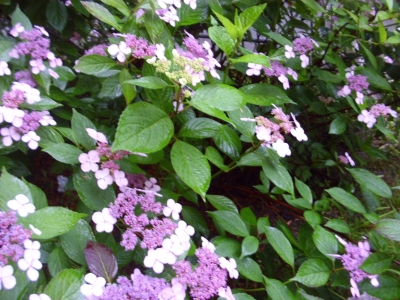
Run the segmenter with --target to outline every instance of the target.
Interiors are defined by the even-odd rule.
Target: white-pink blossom
[[[79,155],[78,159],[81,164],[81,167],[82,171],[87,172],[91,171],[95,172],[98,171],[99,167],[97,163],[101,162],[100,161],[100,158],[99,153],[95,150],[91,150],[87,153],[83,153]]]
[[[24,134],[21,138],[22,141],[28,144],[28,147],[33,150],[37,149],[39,145],[40,137],[33,131],[29,131],[28,133]]]
[[[109,233],[112,232],[114,225],[117,221],[116,217],[111,216],[109,208],[103,208],[101,212],[96,212],[92,215],[92,219],[93,221],[96,225],[96,230],[99,232],[105,232]]]

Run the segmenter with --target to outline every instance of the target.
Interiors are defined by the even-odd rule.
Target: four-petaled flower
[[[25,217],[29,214],[35,212],[35,207],[29,200],[26,196],[22,194],[18,194],[15,198],[16,199],[10,200],[6,203],[8,207],[13,210],[16,210],[21,217]]]
[[[35,281],[39,278],[39,274],[38,270],[42,269],[42,263],[37,259],[28,255],[18,261],[18,267],[23,271],[27,271],[27,275],[28,277],[31,281]]]
[[[169,199],[167,202],[167,206],[165,208],[164,206],[163,212],[164,216],[168,217],[171,215],[174,220],[179,220],[179,214],[182,210],[182,205],[178,203],[176,203],[173,199]]]
[[[171,281],[172,285],[173,286],[165,288],[159,293],[158,298],[161,300],[184,300],[186,295],[186,285],[182,284],[175,278],[174,277]]]
[[[16,279],[13,275],[13,273],[14,271],[12,266],[11,265],[7,265],[5,266],[0,266],[0,291],[4,286],[4,289],[12,289],[16,284]]]
[[[278,155],[281,157],[290,156],[291,154],[291,150],[289,149],[289,145],[282,140],[283,139],[279,139],[274,143],[272,145],[273,149],[277,151]]]
[[[33,131],[29,131],[29,132],[22,136],[21,139],[23,142],[27,143],[29,148],[33,150],[37,149],[39,145],[38,142],[40,141],[40,137]]]
[[[82,171],[87,172],[91,171],[96,172],[99,168],[98,164],[96,164],[100,162],[100,157],[97,151],[95,150],[91,150],[87,153],[83,153],[79,155],[78,159],[81,164],[81,167]]]
[[[230,278],[235,278],[236,280],[239,276],[239,274],[236,268],[237,268],[237,265],[235,259],[231,258],[228,261],[226,258],[222,257],[218,258],[218,259],[220,263],[220,267],[227,270]]]
[[[98,297],[102,295],[104,287],[105,287],[106,281],[103,277],[98,277],[94,274],[93,273],[89,273],[85,275],[84,280],[87,282],[81,286],[80,289],[81,292],[84,296],[89,297],[93,295],[94,296]]]
[[[293,50],[293,47],[289,46],[290,45],[285,45],[285,47],[284,47],[286,51],[285,50],[285,54],[286,58],[294,58],[295,56],[295,54]]]
[[[29,296],[29,300],[51,300],[51,299],[48,295],[44,294],[32,294]]]
[[[119,62],[125,62],[126,60],[126,55],[130,54],[132,51],[127,45],[125,42],[121,41],[119,44],[119,45],[114,44],[108,47],[108,51],[109,53],[112,57],[116,57]]]
[[[105,190],[108,186],[112,184],[114,180],[111,174],[110,175],[110,171],[108,168],[104,168],[106,169],[99,170],[95,172],[95,176],[97,180],[97,185],[98,183],[99,188]]]
[[[97,141],[103,143],[107,143],[107,140],[106,136],[102,133],[95,130],[91,128],[86,128],[88,135]]]
[[[104,209],[100,212],[96,212],[92,215],[92,219],[93,221],[96,225],[96,230],[99,232],[105,232],[109,233],[112,232],[114,225],[117,221],[117,219],[110,214],[109,208],[102,208]]]

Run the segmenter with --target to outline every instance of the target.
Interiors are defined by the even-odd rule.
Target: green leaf
[[[391,240],[398,242],[400,242],[400,230],[399,232],[400,224],[400,220],[394,219],[383,219],[381,220],[380,220],[376,223],[375,230],[382,235]]]
[[[14,47],[16,43],[16,41],[12,38],[10,37],[0,36],[0,61],[9,62],[10,58],[9,53]]]
[[[39,142],[40,147],[45,148],[53,145],[54,144],[60,143],[64,143],[64,141],[62,137],[54,128],[50,127],[40,126],[36,131],[36,132],[40,137],[41,138]]]
[[[289,290],[281,281],[274,279],[270,279],[264,276],[264,280],[266,285],[266,290],[268,294],[269,297],[273,300],[295,300],[294,296],[293,295]]]
[[[290,103],[294,104],[294,102],[279,88],[275,86],[268,84],[262,83],[260,84],[250,84],[245,86],[240,89],[246,96],[247,103],[264,106],[271,106],[274,104],[280,106],[286,103]]]
[[[330,125],[329,130],[329,134],[333,134],[338,135],[343,133],[344,132],[345,132],[347,125],[347,120],[345,117],[339,116],[335,118]]]
[[[326,190],[330,195],[333,198],[341,204],[349,209],[359,213],[366,213],[366,211],[364,207],[360,201],[356,197],[351,194],[340,188],[334,187],[336,188],[331,188]]]
[[[40,209],[48,206],[46,195],[40,188],[28,182],[23,178],[23,182],[26,184],[29,189],[30,190],[33,201],[34,206],[35,204],[36,209]]]
[[[293,195],[294,191],[293,182],[291,177],[289,173],[285,167],[278,161],[274,161],[271,159],[265,159],[262,164],[262,167],[265,174],[276,186],[288,192]]]
[[[234,41],[236,41],[238,34],[238,27],[235,25],[228,19],[222,15],[214,11],[214,13],[218,18],[220,21],[224,26]]]
[[[207,118],[196,118],[190,120],[184,124],[180,131],[178,136],[182,137],[199,138],[209,138],[214,136],[221,127],[223,125],[218,122],[214,120]]]
[[[297,272],[295,277],[290,280],[293,280],[299,282],[309,287],[317,287],[325,285],[329,278],[330,272],[329,268],[322,261],[318,259],[309,259],[302,264]]]
[[[368,279],[358,284],[361,292],[365,292],[372,296],[383,300],[387,300],[391,299],[395,300],[400,299],[400,288],[399,283],[397,278],[395,278],[383,275],[380,275],[378,279],[379,283],[379,287],[378,288],[372,285]]]
[[[264,225],[263,229],[267,237],[268,241],[281,258],[293,268],[294,266],[294,254],[293,249],[290,243],[283,233],[278,229],[273,227],[265,226]]]
[[[320,226],[316,226],[315,230],[313,233],[312,237],[315,244],[315,245],[319,251],[330,259],[333,260],[334,258],[328,255],[332,254],[336,254],[338,250],[338,245],[336,237],[330,232]]]
[[[96,142],[93,138],[89,136],[86,130],[88,128],[90,128],[96,130],[96,129],[93,123],[85,116],[79,113],[74,109],[73,110],[73,114],[71,120],[71,125],[72,129],[75,133],[80,144],[82,144],[86,149],[91,150],[96,148]]]
[[[32,197],[29,187],[21,180],[15,177],[8,173],[6,169],[3,166],[2,173],[0,179],[0,207],[2,211],[8,211],[9,209],[7,205],[7,201],[15,199],[15,195],[21,194],[25,195],[30,201],[30,202],[35,204]]]
[[[101,0],[102,2],[115,8],[119,10],[125,17],[129,17],[130,15],[130,10],[123,0]]]
[[[229,211],[234,213],[237,214],[239,213],[237,208],[234,202],[230,199],[224,196],[220,195],[211,195],[207,194],[206,197],[206,198],[212,205],[214,207],[218,210],[220,211],[223,210]]]
[[[136,88],[130,84],[126,83],[126,81],[131,80],[132,77],[127,69],[124,69],[120,72],[119,77],[119,82],[121,86],[122,92],[125,98],[127,105],[129,105],[135,97],[136,95]]]
[[[380,178],[369,171],[364,169],[354,168],[355,169],[346,168],[360,185],[369,190],[375,194],[379,196],[387,198],[392,197],[392,193],[390,187]]]
[[[94,210],[101,211],[103,208],[108,207],[109,203],[113,202],[116,198],[114,190],[112,186],[108,186],[106,190],[102,190],[98,187],[97,180],[95,177],[93,172],[85,173],[82,171],[74,173],[73,180],[74,186],[80,198],[85,205],[90,208]]]
[[[314,296],[308,294],[303,290],[299,288],[297,291],[296,296],[296,300],[323,300],[322,298]]]
[[[263,277],[262,272],[257,262],[256,262],[252,259],[250,257],[246,257],[239,260],[237,260],[237,269],[240,274],[249,279],[253,281],[259,282],[263,282]]]
[[[198,232],[205,236],[208,236],[209,232],[206,220],[204,218],[197,208],[190,207],[186,206],[184,206],[182,210],[182,218],[190,225]]]
[[[351,232],[349,225],[342,220],[338,219],[330,219],[325,225],[325,227],[327,227],[339,232],[347,234]]]
[[[215,108],[224,111],[232,111],[240,108],[244,106],[245,99],[245,95],[240,91],[233,87],[227,85],[221,84],[209,84],[211,85],[206,85],[199,88],[191,99],[190,104],[197,108],[201,110],[203,104],[211,108]]]
[[[197,0],[196,4],[198,5],[194,11],[189,5],[183,5],[177,10],[178,16],[180,20],[181,21],[177,22],[177,27],[186,26],[200,23],[206,21],[209,16],[209,8],[208,1],[206,0]]]
[[[212,242],[216,248],[216,254],[220,257],[231,257],[236,259],[238,258],[240,254],[241,244],[236,240],[231,238],[223,237],[216,237],[216,238],[212,240]]]
[[[19,106],[22,108],[40,111],[46,110],[50,110],[57,107],[62,106],[62,105],[49,98],[45,96],[41,96],[41,100],[32,104],[24,103]]]
[[[103,98],[114,99],[120,97],[122,94],[122,90],[121,86],[119,82],[119,77],[118,75],[114,75],[107,78],[102,82],[102,86],[101,91],[98,96],[99,98]]]
[[[321,215],[315,211],[313,210],[309,210],[304,212],[304,216],[307,222],[314,228],[320,224],[321,224],[322,220]]]
[[[171,151],[171,161],[174,169],[183,182],[204,198],[210,184],[211,178],[211,169],[209,164],[207,160],[204,156],[198,149],[191,145],[187,143],[178,140],[173,144]]]
[[[43,233],[40,235],[33,234],[33,239],[47,239],[52,238],[65,233],[72,229],[77,223],[80,219],[86,216],[86,214],[77,213],[70,210],[66,208],[60,207],[48,207],[37,210],[32,214],[30,214],[26,217],[21,219],[20,222],[23,223],[26,228],[31,224]]]
[[[241,29],[239,29],[242,37],[246,31],[251,27],[253,23],[257,20],[264,10],[266,6],[266,4],[256,6],[252,6],[244,10],[239,16],[238,21],[239,19],[239,24],[235,24]]]
[[[219,151],[213,147],[212,146],[208,146],[206,149],[205,156],[210,162],[222,170],[225,171],[229,170],[229,167],[224,164],[224,160]]]
[[[219,211],[212,212],[208,212],[220,226],[228,232],[229,232],[235,235],[244,237],[249,236],[249,232],[245,224],[242,220],[238,214],[230,211],[222,210],[217,210]]]
[[[154,89],[161,89],[169,85],[165,82],[165,81],[158,77],[154,76],[146,76],[138,79],[130,80],[125,81],[125,83],[143,87],[145,88]]]
[[[249,256],[257,252],[259,245],[259,241],[256,237],[252,236],[248,236],[243,239],[241,249],[241,255],[240,259],[241,259],[246,256]]]
[[[23,26],[25,30],[30,30],[33,28],[31,23],[29,19],[20,9],[18,5],[17,6],[15,10],[12,14],[11,17],[12,25],[14,26],[18,23],[19,23]]]
[[[60,237],[61,245],[65,252],[68,256],[70,258],[74,261],[82,265],[86,265],[86,261],[84,253],[88,241],[96,241],[96,239],[89,224],[84,220],[80,219],[74,228],[65,234]]]
[[[65,27],[67,23],[68,19],[68,12],[65,5],[61,1],[57,0],[50,0],[48,3],[46,10],[46,14],[47,20],[52,27],[61,32]]]
[[[222,125],[218,130],[216,134],[212,137],[216,145],[223,153],[227,154],[230,158],[234,159],[238,158],[241,152],[242,148],[242,143],[239,137],[234,130],[229,127],[226,125]]]
[[[328,83],[334,83],[338,84],[342,82],[343,79],[342,76],[336,74],[336,75],[330,72],[325,70],[321,70],[320,68],[316,67],[312,69],[312,71],[313,75],[319,80],[321,80]]]
[[[311,190],[306,184],[296,178],[295,179],[295,185],[300,194],[308,203],[312,204],[313,199],[312,195]]]
[[[120,73],[121,66],[116,63],[114,59],[99,55],[94,54],[90,55],[86,55],[80,58],[77,65],[73,68],[76,70],[86,74],[93,75],[99,77],[109,77],[116,74]]]
[[[393,258],[389,255],[385,253],[384,253],[376,252],[378,253],[373,253],[367,257],[367,258],[362,264],[360,267],[361,269],[370,274],[380,274],[386,271],[390,266],[393,260]]]
[[[208,31],[210,39],[228,56],[231,54],[235,44],[232,38],[228,32],[224,27],[220,26],[212,26],[214,27],[209,27]]]
[[[392,36],[388,38],[385,42],[387,44],[400,44],[400,37],[398,36]]]
[[[57,274],[57,276],[52,279],[44,289],[44,293],[52,299],[67,300],[79,299],[83,299],[83,296],[80,290],[84,274],[84,269],[65,269]]]
[[[168,115],[162,110],[154,105],[146,102],[139,102],[130,105],[125,109],[120,117],[112,151],[123,150],[134,152],[150,153],[158,151],[164,148],[169,143],[174,131],[174,126]]]
[[[283,46],[287,45],[293,47],[293,43],[289,40],[284,37],[280,34],[275,32],[270,32],[266,33],[266,35],[275,41]]]
[[[233,111],[229,111],[228,114],[229,117],[233,122],[236,126],[236,129],[246,137],[250,140],[252,140],[254,135],[256,123],[254,122],[241,120],[241,118],[255,119],[252,113],[248,107],[244,105],[244,107]]]
[[[102,6],[94,2],[85,1],[81,1],[82,5],[94,16],[101,21],[110,25],[116,29],[117,31],[121,31],[122,27],[118,24],[115,17],[111,14],[109,10]]]
[[[305,5],[311,9],[314,13],[319,12],[326,13],[325,9],[321,6],[314,0],[301,0]]]
[[[235,293],[234,296],[235,300],[255,300],[255,298],[247,294],[243,293]]]
[[[83,153],[80,149],[72,145],[63,143],[61,144],[54,144],[42,150],[45,152],[49,154],[55,159],[61,162],[68,164],[75,164],[79,163],[78,156]]]
[[[61,247],[57,247],[50,253],[48,261],[48,268],[51,275],[53,277],[57,276],[58,273],[65,269],[71,268],[72,267],[72,263],[71,261],[67,255]]]
[[[374,68],[377,68],[377,63],[376,58],[371,52],[369,49],[370,47],[364,42],[359,41],[358,44],[359,42],[361,52],[366,56]]]
[[[263,54],[247,54],[236,59],[232,59],[232,62],[235,63],[252,63],[261,65],[266,67],[270,67],[270,61],[268,57]]]
[[[358,67],[357,70],[359,73],[367,77],[367,80],[371,85],[380,89],[391,91],[392,89],[391,85],[390,85],[386,79],[374,71],[370,69],[363,67]]]

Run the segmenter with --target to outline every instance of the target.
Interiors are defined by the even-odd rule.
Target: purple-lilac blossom
[[[159,294],[158,296],[160,300],[184,300],[186,296],[186,285],[182,284],[175,278],[174,277],[171,281],[172,286],[164,288]]]

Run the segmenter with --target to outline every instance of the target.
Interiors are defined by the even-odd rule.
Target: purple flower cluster
[[[198,259],[198,265],[193,271],[190,262],[183,260],[178,262],[173,265],[173,268],[176,272],[176,279],[182,284],[187,285],[190,289],[190,294],[193,300],[202,300],[209,299],[218,294],[219,289],[226,286],[227,276],[227,270],[220,267],[220,263],[217,255],[209,248],[204,247],[196,250],[195,254]]]
[[[105,50],[108,46],[105,44],[98,44],[85,51],[84,56],[88,55],[97,54],[95,55],[107,56],[107,54]]]
[[[312,50],[313,50],[313,44],[315,43],[311,38],[307,37],[301,37],[299,38],[295,38],[297,39],[293,40],[294,49],[295,51],[300,53],[301,54],[305,54]]]
[[[158,219],[156,215],[150,220],[147,214],[150,213],[157,215],[163,211],[163,207],[161,203],[155,201],[155,196],[153,192],[147,192],[139,195],[137,189],[126,188],[123,193],[119,194],[114,202],[110,206],[110,214],[116,218],[123,218],[124,222],[129,228],[124,232],[121,244],[127,250],[133,250],[137,243],[139,235],[143,238],[140,244],[142,248],[153,249],[162,245],[165,236],[172,234],[177,227],[176,223],[175,223],[168,218]],[[136,213],[140,207],[141,212],[137,217]]]
[[[151,45],[148,41],[140,37],[139,38],[134,35],[128,33],[125,37],[125,41],[127,46],[132,49],[132,55],[133,57],[143,59],[149,56],[153,56],[155,55],[156,47],[155,45]]]
[[[103,292],[102,296],[98,299],[103,300],[140,300],[144,299],[153,300],[157,300],[160,292],[165,288],[169,287],[165,279],[159,278],[155,278],[141,274],[141,272],[136,268],[131,276],[131,280],[124,276],[119,276],[116,283],[107,285]]]
[[[4,212],[0,211],[0,268],[8,264],[8,259],[12,259],[15,263],[24,256],[24,241],[25,241],[31,238],[32,232],[26,229],[21,225],[17,223],[17,217],[13,211]]]
[[[364,109],[358,117],[358,121],[366,123],[366,124],[368,128],[372,128],[374,124],[375,124],[377,120],[376,118],[380,116],[386,117],[390,115],[394,118],[397,118],[398,115],[396,111],[392,110],[389,106],[385,106],[384,104],[376,104],[371,107],[370,111]]]
[[[17,71],[14,75],[15,80],[21,83],[27,84],[33,88],[34,88],[38,85],[37,84],[29,70],[25,70],[23,71]]]
[[[362,92],[364,89],[368,89],[369,85],[369,84],[367,81],[367,77],[362,75],[352,75],[347,78],[347,82],[348,80],[350,90],[358,92]]]

